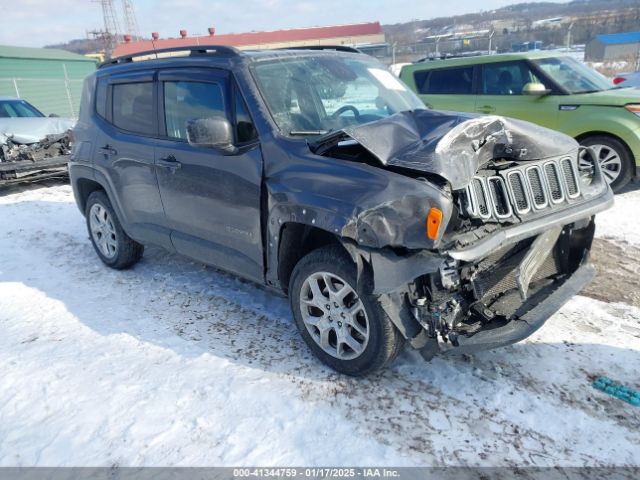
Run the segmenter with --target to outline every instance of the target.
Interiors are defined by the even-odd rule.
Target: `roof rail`
[[[354,53],[363,53],[358,49],[354,47],[339,45],[312,45],[310,46],[299,46],[278,48],[278,50],[331,50],[343,52]]]
[[[189,52],[189,56],[206,56],[208,55],[224,57],[233,57],[240,56],[241,52],[237,49],[229,46],[213,45],[191,45],[193,46],[175,47],[137,52],[132,54],[114,58],[104,62],[97,67],[101,68],[105,66],[133,62],[135,58],[153,56],[157,59],[159,54],[178,52]]]

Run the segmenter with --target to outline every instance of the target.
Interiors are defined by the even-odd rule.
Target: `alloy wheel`
[[[617,180],[622,171],[622,159],[620,154],[610,146],[601,144],[597,144],[589,146],[595,153],[603,175],[608,184],[611,184]],[[590,171],[593,167],[589,159],[582,155],[579,161],[579,167],[581,171]]]
[[[304,324],[311,337],[320,348],[330,355],[340,360],[351,360],[360,356],[364,351],[369,341],[370,329],[368,317],[364,305],[355,290],[342,278],[334,274],[326,272],[316,272],[305,279],[300,293],[300,308]]]
[[[110,213],[101,205],[97,203],[91,207],[89,214],[89,222],[92,238],[95,244],[100,251],[106,258],[110,259],[116,256],[118,249],[116,231]]]

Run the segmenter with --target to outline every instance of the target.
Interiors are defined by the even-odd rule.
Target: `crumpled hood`
[[[6,143],[6,139],[10,137],[13,142],[20,144],[29,144],[36,143],[44,139],[47,135],[56,134],[61,134],[73,128],[75,121],[67,118],[47,117],[21,117],[17,118],[0,118],[0,144]]]
[[[386,166],[395,166],[438,175],[447,180],[454,190],[465,188],[479,168],[494,159],[511,159],[515,161],[536,160],[568,154],[578,149],[578,143],[567,135],[527,122],[496,116],[479,116],[461,113],[426,110],[417,110],[399,113],[382,120],[343,129],[344,134],[356,141]]]

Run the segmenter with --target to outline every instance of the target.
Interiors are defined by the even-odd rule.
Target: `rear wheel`
[[[102,191],[94,191],[89,197],[86,204],[85,213],[88,231],[94,248],[103,263],[114,269],[123,269],[128,268],[139,261],[143,254],[144,246],[130,238],[124,231],[114,211],[106,194]]]
[[[291,306],[297,326],[304,340],[319,359],[339,372],[355,376],[363,376],[382,368],[393,360],[401,350],[403,339],[374,296],[365,292],[356,282],[356,268],[350,257],[339,247],[330,246],[315,250],[303,258],[294,268],[289,289]]]
[[[594,135],[583,139],[580,143],[584,146],[588,146],[594,150],[602,171],[604,177],[616,194],[630,181],[634,168],[633,158],[625,145],[620,141],[612,137],[604,135]],[[581,168],[588,168],[588,160],[580,160]]]

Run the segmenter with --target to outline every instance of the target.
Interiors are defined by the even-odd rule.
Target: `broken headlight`
[[[578,155],[578,171],[581,188],[584,196],[587,197],[601,193],[606,187],[606,183],[603,178],[600,165],[596,153],[592,148],[586,147],[580,147]]]

